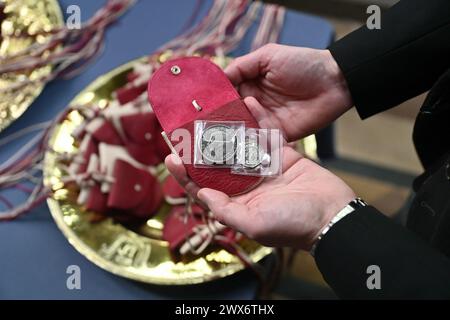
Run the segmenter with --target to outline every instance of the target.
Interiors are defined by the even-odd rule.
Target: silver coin
[[[231,159],[233,159],[236,153],[237,145],[236,131],[228,126],[222,125],[214,125],[205,129],[202,134],[200,147],[203,159],[207,164],[222,164],[229,163]]]
[[[255,139],[252,139],[248,137],[246,137],[245,150],[245,161],[244,165],[247,167],[251,168],[255,168],[260,165],[266,153],[265,153],[263,149]]]

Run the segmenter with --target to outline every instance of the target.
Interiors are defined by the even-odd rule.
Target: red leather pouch
[[[125,211],[130,215],[140,218],[149,218],[154,215],[162,200],[162,193],[158,180],[148,172],[141,169],[137,168],[126,162],[121,160],[116,160],[114,166],[114,182],[111,187],[108,197],[107,206],[112,209],[116,209]]]
[[[186,129],[190,134],[190,147],[187,152],[190,152],[190,157],[185,157],[179,153],[182,158],[189,177],[200,187],[207,187],[221,191],[231,196],[244,193],[252,189],[262,181],[262,177],[235,175],[231,173],[229,168],[198,168],[193,166],[194,152],[194,122],[198,120],[217,121],[244,121],[246,128],[259,128],[257,123],[233,86],[221,69],[209,60],[197,57],[185,57],[166,61],[158,70],[149,81],[148,90],[149,102],[162,128],[169,144],[174,146],[180,143],[178,135],[173,133],[177,129]],[[190,159],[189,163],[183,159]]]
[[[163,234],[163,239],[169,243],[169,249],[173,252],[180,247],[182,243],[186,241],[194,232],[194,227],[198,225],[202,224],[202,220],[201,215],[205,212],[199,207],[195,206],[192,208],[193,214],[186,215],[185,211],[186,209],[184,205],[173,207],[166,219],[164,223]]]

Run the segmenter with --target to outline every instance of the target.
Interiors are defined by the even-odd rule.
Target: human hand
[[[200,189],[189,179],[180,158],[176,155],[171,154],[166,158],[165,163],[168,169],[177,180],[193,197],[202,202],[211,210],[215,218],[220,222],[267,246],[289,246],[309,250],[322,230],[337,213],[355,198],[355,194],[341,179],[312,161],[303,157],[290,147],[285,146],[283,152],[283,174],[275,178],[267,178],[256,188],[245,194],[231,198],[222,192],[206,188]]]
[[[250,111],[258,121],[268,119],[281,129],[288,141],[293,141],[316,132],[329,124],[352,107],[353,103],[345,80],[337,64],[329,51],[272,44],[269,44],[251,53],[235,59],[225,70],[225,72],[233,84],[239,87],[240,94],[244,97],[251,96],[257,99],[262,106],[249,106]]]

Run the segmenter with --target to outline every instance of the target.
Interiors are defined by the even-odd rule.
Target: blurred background
[[[399,213],[403,213],[402,208],[409,199],[411,182],[422,170],[412,142],[412,132],[415,118],[426,95],[422,95],[386,112],[361,121],[356,110],[352,109],[335,122],[335,139],[336,159],[324,160],[323,164],[347,182],[355,191],[358,195],[388,215],[394,217]],[[366,10],[369,5],[378,4],[383,12],[399,0],[280,0],[271,2],[281,4],[287,7],[323,17],[334,26],[337,40],[366,23],[367,15]],[[291,269],[287,270],[275,295],[279,298],[305,298],[312,297],[333,298],[333,294],[326,289],[326,285],[316,267],[313,259],[307,253],[296,253]],[[400,223],[403,218],[397,217]]]

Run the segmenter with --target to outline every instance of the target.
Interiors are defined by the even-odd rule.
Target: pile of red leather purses
[[[160,133],[161,129],[154,114],[145,98],[140,97],[146,88],[139,89],[136,80],[145,83],[148,79],[150,70],[135,70],[135,79],[114,93],[115,98],[105,109],[94,108],[89,112],[85,112],[85,121],[75,130],[74,139],[80,143],[77,155],[73,157],[68,169],[72,183],[76,183],[80,190],[77,202],[88,210],[100,213],[124,216],[141,219],[148,219],[156,213],[163,199],[162,188],[157,178],[157,166],[163,162],[165,157],[170,151]],[[149,69],[148,64],[140,67]]]
[[[223,225],[216,220],[206,211],[198,205],[188,203],[185,205],[174,206],[164,222],[163,239],[169,242],[169,248],[176,258],[189,253],[196,255],[200,254],[212,244],[216,244],[233,253],[237,253],[236,244],[241,238],[241,234]]]
[[[235,253],[235,249],[233,244],[240,240],[242,235],[216,221],[209,212],[200,206],[190,202],[185,191],[172,176],[168,176],[163,183],[162,188],[165,201],[173,206],[164,222],[163,235],[163,239],[169,242],[169,248],[173,252],[175,257],[188,253],[199,254],[205,250],[212,243],[219,245],[229,251]]]

